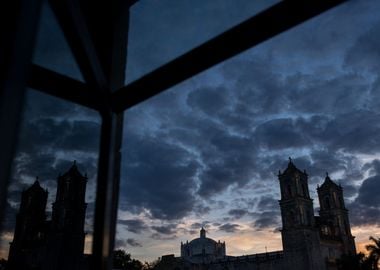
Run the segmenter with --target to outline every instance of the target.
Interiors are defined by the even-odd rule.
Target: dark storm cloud
[[[121,189],[122,191],[121,204],[122,209],[130,210],[134,207],[135,211],[139,211],[144,208],[148,209],[154,218],[167,219],[175,219],[182,218],[192,210],[195,204],[195,199],[193,195],[194,187],[194,179],[199,165],[197,163],[186,150],[177,145],[171,144],[163,141],[158,138],[141,137],[130,135],[125,145],[126,153],[124,168],[126,174]]]
[[[128,231],[138,234],[142,233],[143,232],[148,229],[148,227],[143,220],[139,219],[129,219],[127,220],[118,220],[118,224],[120,225],[124,225]]]
[[[365,206],[370,207],[375,207],[379,209],[380,209],[380,196],[378,196],[378,192],[380,189],[380,175],[378,175],[365,179],[360,188],[358,196],[355,201],[356,202]]]
[[[137,2],[131,9],[131,24],[128,51],[128,56],[127,77],[129,81],[138,78],[143,74],[182,54],[222,32],[277,2],[277,0],[271,0],[256,2],[255,3],[243,0],[227,1],[222,0],[206,1],[198,0],[190,1],[178,1],[174,4],[169,0],[162,0],[160,1],[147,1]],[[162,11],[157,14],[157,10]],[[163,40],[163,36],[168,37]],[[143,55],[144,61],[141,61]]]
[[[248,211],[245,209],[230,209],[232,210],[228,211],[228,214],[234,218],[235,219],[239,219],[248,214]]]
[[[362,153],[375,153],[380,151],[378,135],[380,135],[380,127],[378,123],[379,112],[363,110],[361,110],[337,116],[335,120],[330,122],[326,129],[325,134],[335,134],[331,139],[326,141],[334,148],[351,152]]]
[[[344,197],[346,199],[357,195],[358,189],[356,186],[347,184],[344,181],[345,179],[341,180],[338,180],[338,183],[340,183],[343,189]]]
[[[363,166],[363,171],[367,171],[371,177],[372,176],[378,174],[380,174],[380,160],[378,159],[376,159],[371,162],[365,163]]]
[[[253,227],[260,230],[263,229],[274,229],[272,228],[277,227],[281,224],[280,219],[280,212],[278,211],[265,211],[261,213],[256,215],[255,221],[253,223]]]
[[[127,245],[131,246],[132,247],[142,247],[142,244],[138,242],[134,239],[132,238],[128,238],[126,241]]]
[[[278,201],[279,197],[274,198],[273,196],[267,195],[260,197],[255,211],[250,214],[254,221],[252,224],[252,227],[259,230],[268,229],[272,229],[277,227],[281,225],[280,218],[280,210]]]
[[[172,235],[176,233],[177,225],[178,224],[170,224],[166,225],[158,226],[153,226],[150,228],[158,233],[166,235]]]
[[[239,224],[235,224],[227,223],[219,226],[219,230],[222,231],[229,233],[235,233],[239,231],[240,226]]]
[[[199,89],[196,91],[192,91],[189,95],[187,101],[188,105],[194,109],[196,109],[208,115],[216,115],[221,111],[225,110],[225,107],[230,106],[230,102],[229,98],[226,94],[227,92],[225,88],[219,87],[214,88]]]
[[[210,226],[210,222],[208,221],[203,221],[202,223],[196,222],[191,224],[190,227],[191,229],[199,231],[202,227],[206,229],[208,229]],[[213,226],[217,226],[219,225],[215,225]]]
[[[78,120],[79,121],[57,120],[44,117],[25,123],[22,127],[20,142],[20,148],[24,151],[38,151],[42,144],[46,147],[59,147],[67,151],[77,151],[94,152],[98,149],[99,141],[99,136],[100,126],[98,122]]]
[[[259,202],[257,206],[258,209],[263,210],[268,210],[274,208],[278,208],[278,199],[273,198],[273,197],[268,196],[264,196],[262,197],[261,197]]]
[[[209,145],[201,151],[204,163],[207,164],[206,169],[202,170],[200,177],[202,181],[198,191],[199,195],[205,198],[210,198],[214,195],[224,190],[228,187],[235,184],[239,186],[244,186],[255,174],[255,167],[256,163],[254,158],[255,146],[252,141],[245,137],[230,134],[225,130],[210,137]]]
[[[379,69],[380,65],[380,55],[378,49],[380,45],[380,39],[377,37],[380,33],[380,23],[375,23],[372,28],[364,32],[356,41],[346,53],[345,64],[353,69],[373,71],[377,73]]]
[[[199,216],[202,216],[207,214],[210,213],[211,209],[212,208],[204,204],[200,203],[196,203],[193,208],[194,213]]]
[[[369,207],[366,205],[361,204],[356,202],[350,204],[346,205],[350,212],[350,218],[351,224],[355,226],[366,225],[375,225],[379,226],[380,224],[379,219],[380,221],[380,209],[376,207]]]
[[[358,195],[355,200],[351,203],[349,203],[347,207],[350,211],[350,215],[353,225],[363,225],[374,224],[379,225],[380,215],[380,200],[378,194],[379,189],[380,190],[380,160],[375,160],[370,163],[368,163],[363,166],[363,170],[368,171],[372,175],[363,181],[358,191]]]
[[[26,107],[24,111],[24,118],[21,124],[20,137],[14,167],[14,171],[12,183],[14,187],[25,185],[24,180],[25,177],[34,178],[38,175],[42,184],[46,186],[52,194],[55,188],[55,182],[58,175],[67,171],[71,166],[73,161],[76,160],[80,171],[87,174],[91,180],[96,176],[97,158],[97,153],[99,141],[99,121],[97,115],[75,105],[61,100],[44,95],[34,91],[30,90],[27,95]],[[90,180],[89,185],[94,184]]]
[[[193,230],[200,229],[203,225],[203,224],[196,222],[197,223],[192,223],[190,226],[190,228],[195,229]]]
[[[357,189],[352,183],[363,177],[354,154],[379,152],[380,141],[379,113],[376,104],[380,80],[373,82],[359,71],[361,67],[368,70],[376,70],[378,40],[376,40],[377,26],[367,29],[372,16],[365,15],[372,9],[354,2],[363,15],[361,21],[354,24],[354,31],[343,31],[355,15],[347,8],[329,14],[286,33],[240,57],[234,58],[210,71],[211,83],[203,85],[202,78],[196,83],[197,78],[149,101],[126,115],[125,141],[123,147],[123,158],[120,208],[137,214],[146,210],[150,217],[166,220],[180,219],[192,213],[200,215],[211,213],[212,198],[231,187],[241,188],[254,179],[260,179],[260,185],[274,187],[278,170],[285,169],[287,156],[282,152],[298,153],[295,162],[299,168],[308,170],[312,183],[321,183],[325,172],[343,171],[342,185],[353,198]],[[53,153],[58,150],[71,152],[97,153],[99,122],[89,111],[34,94],[30,97],[37,106],[28,106],[19,150],[25,154],[18,159],[17,175],[39,176],[43,179],[55,179],[58,173],[65,170],[75,155],[67,153],[58,158]],[[180,4],[178,14],[172,7],[159,14],[155,13],[156,7],[150,10],[151,16],[136,16],[140,7],[136,5],[131,11],[135,26],[131,28],[130,59],[128,76],[135,77],[183,50],[196,35],[182,30],[186,16],[178,20],[179,14],[188,15]],[[43,21],[46,39],[37,41],[36,64],[52,59],[47,65],[55,69],[63,58],[66,74],[77,76],[65,44],[57,34],[50,11],[44,7],[48,23]],[[169,49],[162,43],[157,43],[160,32],[186,33],[186,39],[171,39],[174,43]],[[275,224],[275,218],[267,211],[258,217],[255,226],[261,228]],[[245,209],[234,209],[230,205],[221,203],[219,207],[235,218],[243,217]],[[221,31],[227,26],[224,19],[217,23],[208,19],[201,24],[206,28]],[[359,191],[357,206],[369,201],[362,194],[375,182],[367,179]],[[95,175],[96,158],[88,158],[81,163],[89,175]],[[215,6],[219,9],[234,10],[235,14],[249,10],[235,3]],[[275,206],[274,199],[260,198],[259,207],[264,209]],[[212,3],[203,3],[198,12],[213,13]],[[329,62],[316,61],[337,54],[346,58]],[[206,32],[199,36],[198,29],[191,22],[192,31],[197,34],[197,42],[211,34]],[[147,227],[129,224],[132,231],[142,233]],[[149,26],[158,27],[160,31],[141,31]],[[276,68],[284,63],[289,63],[286,72]],[[156,16],[164,16],[169,23],[160,26],[163,21]],[[319,67],[308,70],[307,61]],[[151,5],[166,5],[161,1],[153,1]],[[140,33],[146,33],[153,36],[142,39]],[[196,203],[199,195],[207,203]],[[220,12],[218,16],[229,16],[230,12]],[[136,61],[142,55],[146,56],[144,62]],[[355,34],[363,32],[362,36],[355,41]],[[334,17],[341,18],[336,23],[330,24]],[[56,44],[56,48],[48,49],[50,44]],[[151,50],[153,44],[161,49]],[[157,233],[153,238],[163,238]],[[300,157],[300,151],[306,152]]]
[[[157,240],[165,241],[170,240],[176,239],[178,237],[175,235],[164,235],[157,233],[153,233],[151,236],[152,239]]]
[[[127,238],[126,240],[118,239],[115,240],[115,249],[123,249],[131,247],[142,247],[143,245],[135,239],[133,238]]]
[[[15,228],[15,219],[17,212],[18,214],[18,209],[7,202],[6,203],[4,217],[1,224],[3,232],[9,232],[13,233]],[[20,197],[22,196],[20,195],[19,195]]]
[[[295,148],[310,145],[310,142],[303,132],[296,127],[292,119],[275,119],[262,124],[257,127],[254,135],[261,147],[273,149],[281,149],[291,147]]]
[[[256,62],[245,61],[246,69],[239,68],[241,78],[237,80],[242,89],[233,96],[226,88],[201,88],[192,90],[185,100],[193,114],[186,114],[178,107],[174,107],[174,113],[170,114],[166,109],[157,108],[153,105],[159,101],[159,97],[151,104],[158,115],[165,115],[165,121],[159,119],[157,124],[166,128],[155,133],[162,139],[190,147],[199,152],[203,166],[196,165],[201,180],[197,193],[204,198],[208,199],[234,185],[241,187],[258,175],[264,179],[276,179],[276,174],[279,169],[284,169],[284,156],[277,154],[269,156],[258,155],[262,150],[279,151],[286,149],[294,151],[307,148],[311,149],[309,154],[296,159],[297,166],[308,171],[312,183],[322,183],[326,171],[332,172],[343,171],[347,179],[346,187],[352,186],[349,181],[360,179],[360,169],[355,164],[356,159],[343,151],[363,153],[377,151],[379,145],[376,139],[380,130],[374,120],[379,117],[371,112],[355,107],[355,101],[365,102],[366,98],[359,95],[360,91],[349,91],[355,95],[345,95],[343,91],[366,84],[359,75],[339,75],[334,79],[319,83],[313,77],[301,75],[283,80],[274,74],[263,76],[264,71],[256,67],[261,73],[255,74],[248,67],[255,68]],[[296,113],[297,117],[284,115],[279,118],[261,120],[255,123],[257,108],[263,113],[280,113],[290,106],[290,112]],[[326,91],[326,98],[317,100],[311,95],[318,87]],[[182,146],[168,152],[179,153],[180,159],[192,154],[184,152]],[[251,128],[247,128],[246,117],[239,121],[239,116],[251,116]],[[212,108],[213,99],[215,95],[221,109]],[[195,207],[190,202],[185,209],[184,213],[188,213]],[[226,99],[217,97],[223,92],[231,103],[226,103]],[[171,93],[171,99],[177,99],[181,95]],[[237,116],[232,125],[229,114]],[[185,192],[185,200],[195,197]],[[162,216],[159,210],[155,209],[155,217]],[[262,92],[266,86],[275,91]],[[263,100],[268,97],[267,106],[262,106]],[[152,141],[151,138],[142,138],[141,141]],[[163,165],[156,162],[157,170]],[[296,91],[283,90],[294,87]],[[317,113],[310,116],[301,113]],[[365,126],[369,122],[373,125],[369,128]],[[352,188],[350,196],[356,191]],[[364,117],[368,122],[360,121]],[[331,88],[335,88],[333,92],[329,92]],[[201,112],[205,117],[198,116]]]
[[[378,115],[372,111],[364,109],[369,106],[371,83],[365,76],[352,72],[343,72],[331,69],[333,76],[329,76],[322,70],[317,71],[312,75],[299,72],[285,77],[268,68],[274,62],[265,52],[254,60],[246,59],[232,59],[228,65],[222,65],[223,75],[238,91],[233,91],[224,87],[199,87],[185,94],[187,107],[193,112],[188,116],[171,100],[172,112],[153,106],[160,103],[159,98],[151,104],[156,114],[166,116],[164,121],[157,118],[159,125],[166,128],[164,138],[189,146],[198,151],[205,166],[200,169],[200,184],[198,194],[208,199],[234,185],[243,186],[258,174],[263,179],[276,179],[275,175],[279,169],[284,169],[284,156],[277,154],[257,157],[262,149],[273,151],[311,149],[310,153],[295,159],[297,166],[308,171],[312,183],[322,183],[326,171],[333,172],[344,171],[343,185],[352,197],[356,192],[351,182],[362,178],[357,159],[346,152],[366,153],[379,151],[376,139],[380,137],[377,121]],[[266,213],[257,222],[257,227],[264,227],[276,221]],[[177,100],[180,95],[173,92],[169,95],[172,100]],[[310,41],[310,51],[318,52],[317,47]],[[273,120],[270,114],[278,114]],[[316,99],[315,92],[321,97]],[[258,115],[266,116],[260,119]],[[190,208],[185,209],[189,214]]]

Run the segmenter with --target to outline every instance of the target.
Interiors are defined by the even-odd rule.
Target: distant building
[[[348,211],[345,207],[342,187],[333,182],[327,174],[323,184],[317,189],[320,206],[319,216],[315,216],[313,202],[309,195],[308,174],[299,170],[290,159],[286,170],[278,175],[281,193],[280,206],[282,222],[281,232],[282,236],[283,250],[279,251],[241,256],[226,256],[225,251],[225,243],[221,243],[205,237],[205,232],[202,227],[201,237],[185,244],[181,243],[181,256],[167,255],[162,257],[157,267],[158,270],[193,270],[197,269],[224,270],[289,270],[336,270],[336,260],[344,254],[356,254],[354,239],[351,233]]]
[[[84,244],[85,236],[84,227],[86,207],[85,196],[87,177],[82,175],[74,162],[71,168],[64,174],[58,177],[57,186],[56,199],[53,205],[52,216],[52,220],[46,220],[46,205],[48,192],[41,187],[38,180],[29,188],[22,192],[21,202],[19,212],[17,215],[14,238],[10,246],[8,265],[8,270],[77,270],[81,269],[84,262]]]
[[[217,242],[212,239],[206,237],[206,232],[203,226],[200,232],[200,237],[195,239],[190,242],[184,243],[186,244],[181,243],[181,257],[193,263],[202,263],[211,262],[226,256],[226,250],[225,243]]]

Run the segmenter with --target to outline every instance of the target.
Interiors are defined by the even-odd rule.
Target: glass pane
[[[342,253],[336,248],[328,249],[328,243],[345,246],[347,252],[354,247],[350,233],[355,236],[357,251],[363,251],[369,236],[379,237],[380,204],[377,195],[380,189],[379,171],[380,137],[379,79],[380,19],[375,11],[380,8],[379,1],[351,1],[345,4],[182,83],[126,112],[124,134],[122,173],[116,249],[122,249],[138,260],[152,262],[158,258],[169,263],[180,263],[179,269],[190,262],[199,263],[196,257],[217,262],[210,254],[223,261],[223,248],[202,250],[197,244],[204,243],[201,232],[203,226],[207,237],[225,243],[227,256],[257,255],[264,261],[271,257],[280,263],[284,244],[289,251],[293,245],[280,233],[279,228],[286,228],[298,235],[298,225],[322,240],[314,243],[324,252],[312,254],[320,257],[322,262],[339,258]],[[330,193],[320,190],[321,207],[316,188],[324,183]],[[294,240],[297,247],[309,243],[301,237]],[[288,198],[292,204],[280,208],[279,199],[284,203]],[[324,196],[328,197],[331,206],[323,205]],[[332,206],[341,211],[339,215],[330,211]],[[256,256],[238,258],[255,261]],[[279,177],[286,180],[289,172],[289,187]],[[343,202],[348,210],[349,221],[343,208]],[[345,245],[338,239],[343,237],[348,241]],[[339,186],[343,187],[343,199]]]
[[[276,3],[281,2],[278,0],[257,1],[243,0],[229,1],[223,0],[205,1],[199,0],[193,1],[185,0],[175,1],[165,0],[161,1],[151,0],[141,0],[132,6],[130,14],[130,27],[129,36],[127,73],[126,80],[130,82],[136,79],[181,55],[254,15]]]
[[[28,88],[27,97],[20,133],[18,148],[13,166],[13,173],[8,191],[6,215],[3,229],[0,240],[1,258],[7,259],[10,269],[86,269],[91,252],[98,152],[100,125],[100,120],[97,113],[70,103],[45,95]],[[59,264],[64,268],[57,268]]]
[[[47,1],[45,1],[42,8],[39,27],[34,54],[33,61],[36,64],[67,76],[83,81],[83,78],[75,59],[61,29],[56,18]]]

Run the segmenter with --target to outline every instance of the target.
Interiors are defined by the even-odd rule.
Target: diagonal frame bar
[[[288,0],[283,1],[260,13],[194,49],[137,80],[122,88],[113,94],[111,102],[113,110],[117,112],[121,112],[203,71],[277,35],[342,3],[348,0],[312,0],[308,1],[300,0]]]
[[[87,84],[76,80],[66,76],[37,65],[33,64],[31,70],[28,81],[27,82],[29,87],[47,94],[84,106],[97,111],[101,110],[104,105],[102,103],[103,101],[101,97],[98,93],[95,93],[89,89]]]
[[[104,68],[101,63],[95,45],[88,28],[87,23],[81,9],[79,1],[73,0],[68,0],[64,1],[60,0],[49,0],[50,5],[59,23],[68,42],[85,80],[91,88],[94,88],[106,95],[107,80]]]

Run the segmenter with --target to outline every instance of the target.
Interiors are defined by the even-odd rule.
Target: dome
[[[221,243],[220,241],[216,242],[215,240],[206,237],[206,232],[203,227],[200,231],[200,237],[193,240],[184,244],[181,243],[181,257],[187,258],[192,261],[200,259],[196,259],[201,257],[203,261],[206,258],[219,258],[225,256],[225,242]]]
[[[189,242],[189,248],[190,246],[192,252],[192,256],[203,255],[214,255],[216,250],[217,242],[212,239],[208,238],[197,238]]]

